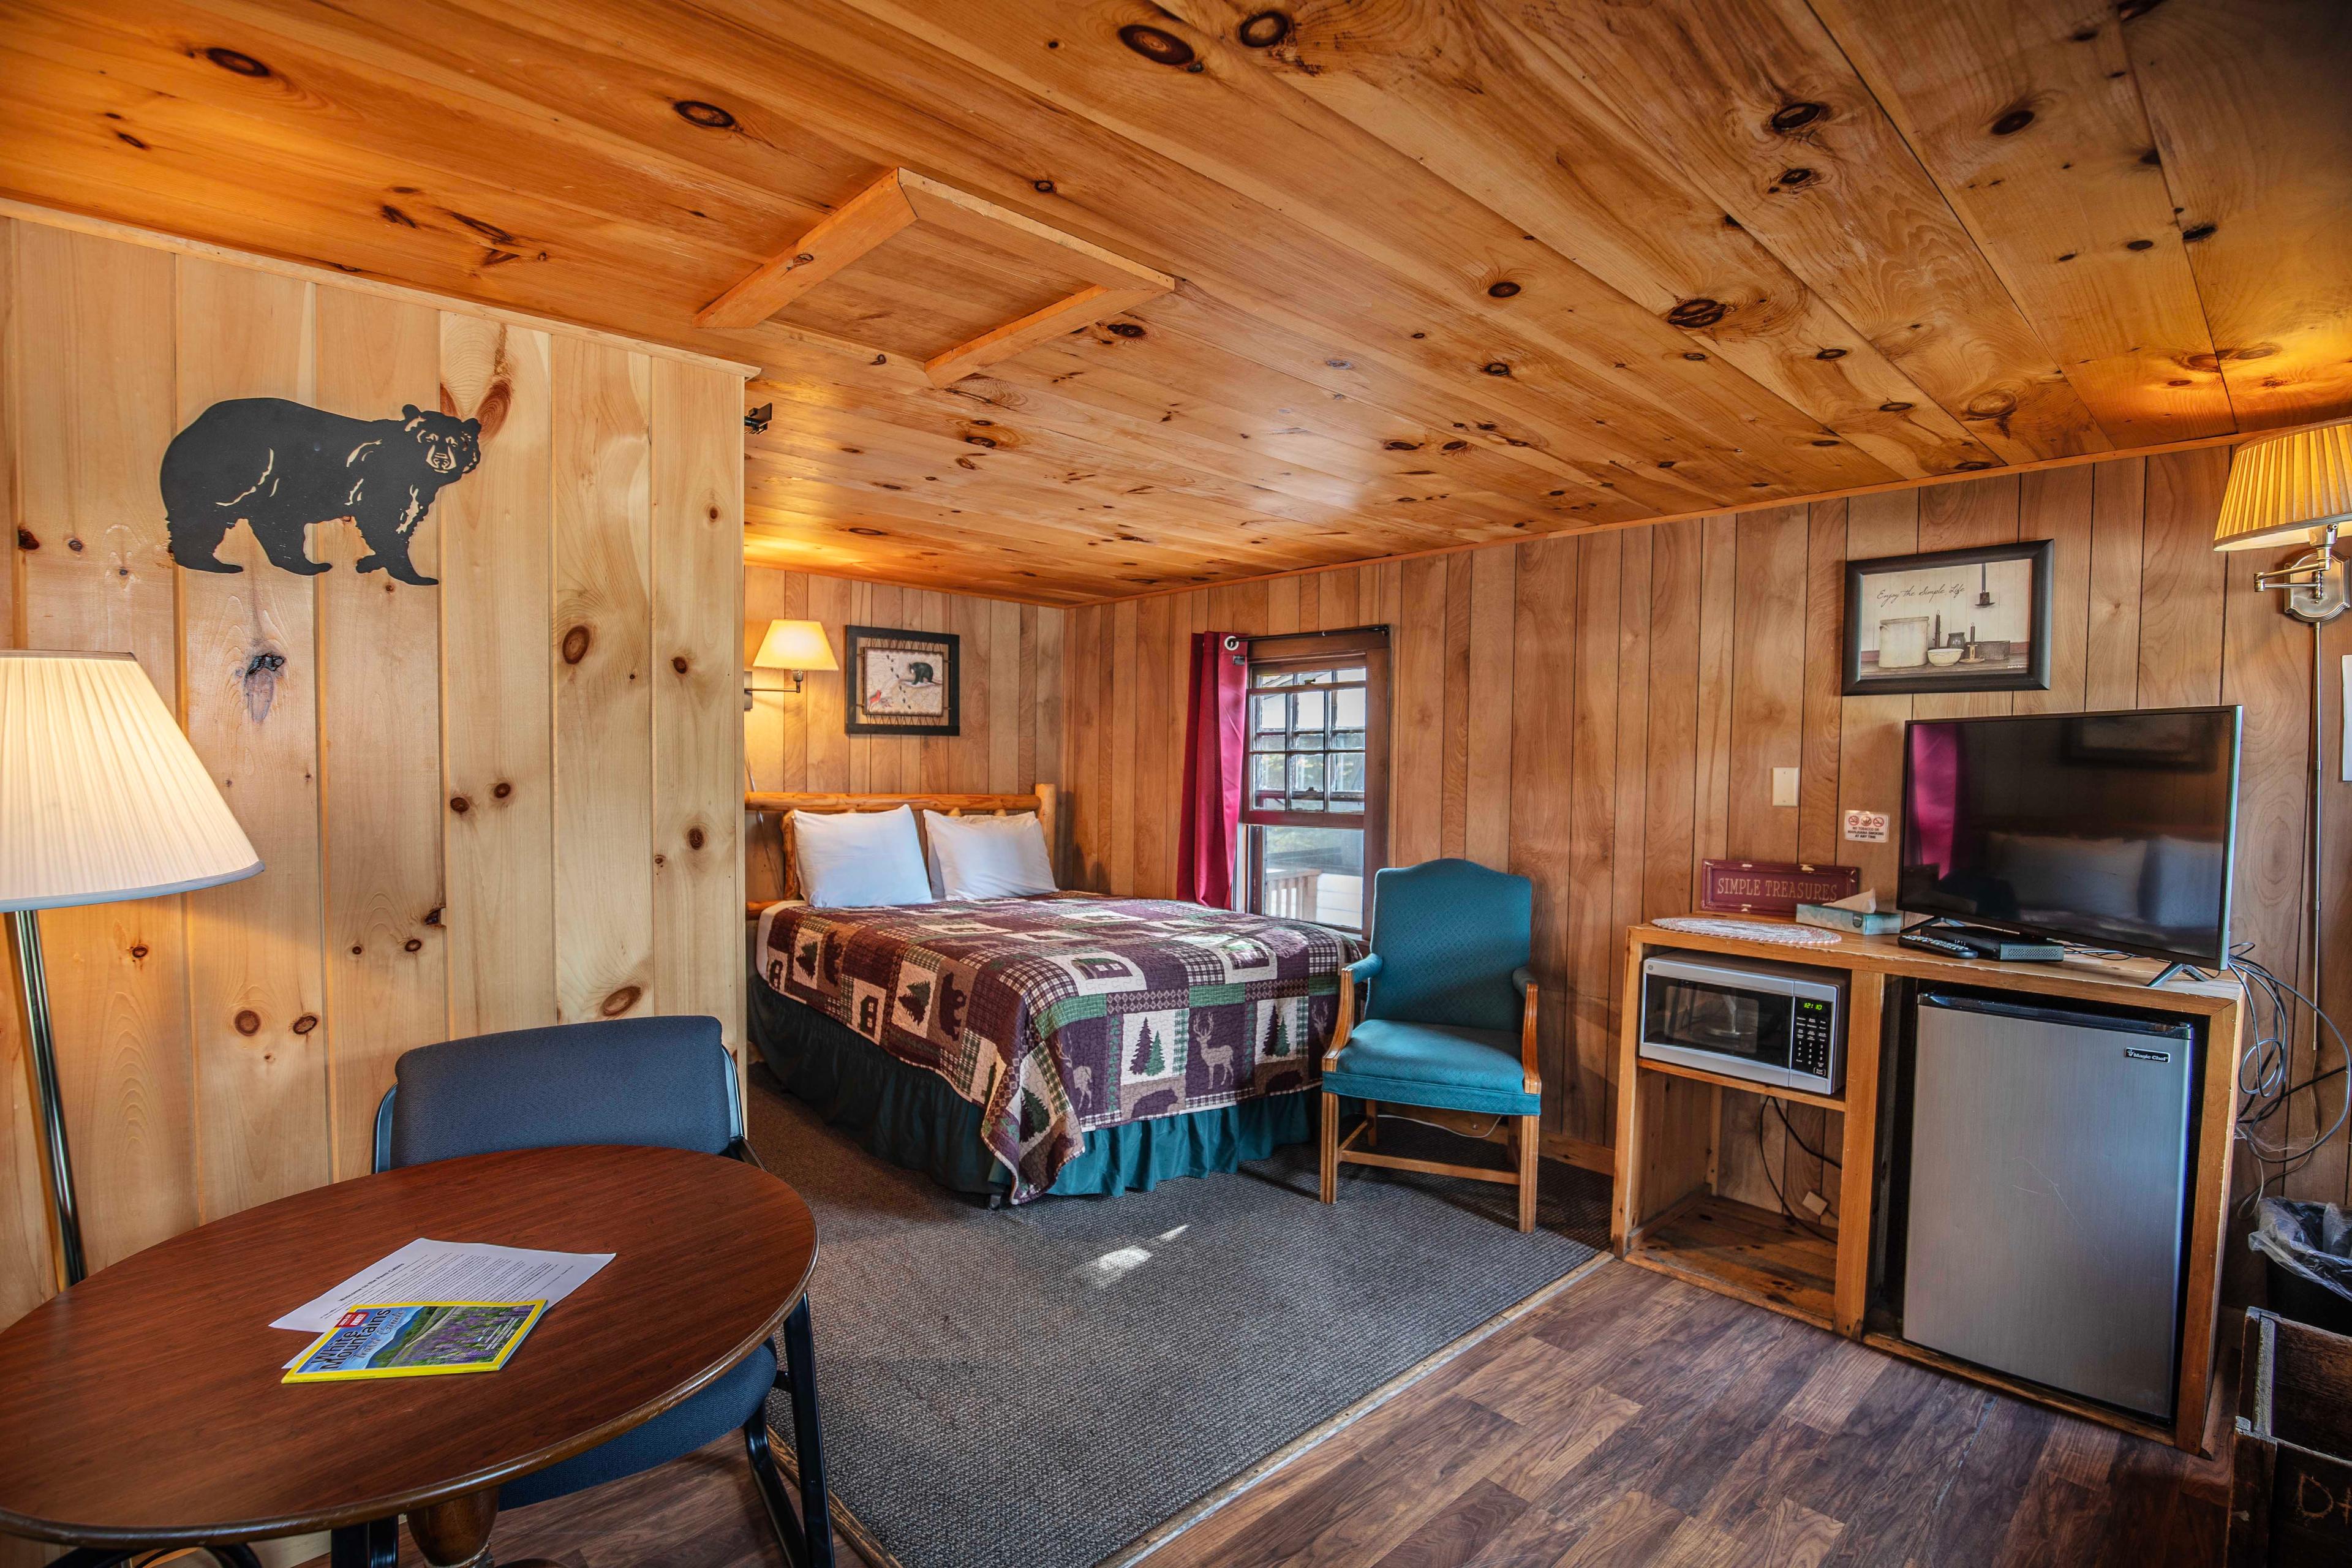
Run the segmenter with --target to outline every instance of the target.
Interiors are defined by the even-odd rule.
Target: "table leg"
[[[407,1515],[409,1533],[425,1560],[433,1568],[491,1568],[488,1544],[498,1511],[498,1490],[492,1488],[446,1501]]]
[[[396,1568],[398,1553],[398,1521],[396,1517],[335,1528],[331,1536],[331,1568]]]
[[[782,1335],[793,1418],[793,1435],[803,1505],[803,1523],[812,1568],[834,1568],[835,1557],[814,1373],[814,1354],[809,1306],[805,1296],[786,1319]]]

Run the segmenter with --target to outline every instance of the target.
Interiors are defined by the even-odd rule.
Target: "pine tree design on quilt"
[[[1129,1074],[1133,1077],[1149,1078],[1161,1076],[1166,1070],[1160,1040],[1147,1018],[1141,1025],[1135,1052],[1129,1065]]]
[[[1268,1009],[1268,1025],[1261,1047],[1261,1056],[1267,1058],[1286,1057],[1290,1054],[1290,1046],[1281,1007],[1276,1006]]]
[[[1044,1102],[1035,1094],[1024,1090],[1020,1125],[1020,1136],[1024,1144],[1029,1143],[1046,1131],[1051,1127],[1051,1118]]]

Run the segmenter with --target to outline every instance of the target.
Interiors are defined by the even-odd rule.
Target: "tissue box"
[[[1799,902],[1794,908],[1794,919],[1801,923],[1853,934],[1872,935],[1895,933],[1900,931],[1904,921],[1901,912],[1892,910],[1863,911],[1814,903]]]

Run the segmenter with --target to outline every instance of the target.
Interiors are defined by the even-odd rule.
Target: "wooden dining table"
[[[425,1163],[322,1186],[214,1221],[118,1262],[52,1299],[0,1334],[0,1531],[101,1552],[75,1557],[95,1563],[123,1549],[225,1545],[330,1530],[336,1568],[390,1568],[403,1515],[423,1557],[437,1568],[487,1562],[499,1485],[613,1439],[696,1394],[776,1331],[804,1292],[816,1251],[813,1215],[793,1187],[749,1163],[667,1148],[591,1146],[505,1152]],[[285,1365],[309,1339],[268,1324],[417,1237],[614,1255],[609,1264],[545,1314],[503,1367],[494,1373],[287,1384]]]

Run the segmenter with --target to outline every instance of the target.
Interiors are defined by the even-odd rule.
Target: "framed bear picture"
[[[853,626],[845,626],[845,664],[846,732],[853,735],[954,736],[960,734],[961,640],[956,634]]]

